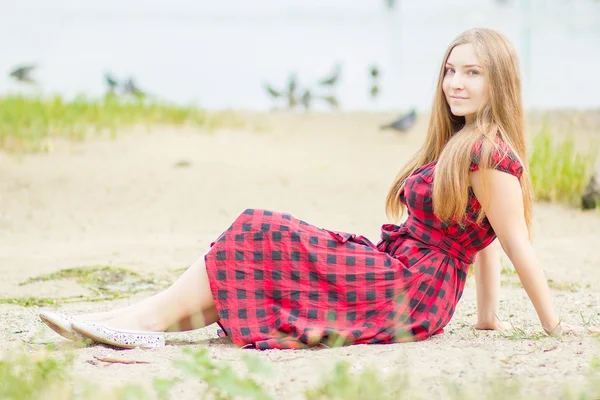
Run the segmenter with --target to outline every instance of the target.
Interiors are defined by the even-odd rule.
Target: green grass
[[[137,273],[121,267],[105,265],[95,265],[93,266],[83,266],[63,269],[56,272],[31,278],[19,284],[21,286],[37,282],[65,279],[74,279],[79,283],[94,290],[101,291],[118,291],[145,288],[156,284],[153,280],[143,278]]]
[[[32,296],[30,297],[18,297],[0,298],[0,304],[7,304],[16,305],[24,307],[41,307],[57,305],[72,302],[80,301],[84,301],[84,296],[76,296],[68,297],[54,298],[38,297]]]
[[[30,354],[23,352],[14,353],[0,361],[0,398],[6,400],[22,400],[45,398],[68,399],[69,391],[67,384],[70,378],[69,370],[73,359],[68,355],[52,356],[46,350],[36,354]]]
[[[174,386],[196,381],[205,382],[205,387],[197,398],[207,398],[229,400],[246,398],[264,400],[277,398],[270,391],[264,388],[264,382],[273,377],[273,367],[254,354],[245,354],[240,358],[246,368],[235,368],[231,362],[213,359],[207,348],[183,349],[183,358],[174,362],[183,375],[173,378],[148,378],[152,385],[144,386],[138,381],[107,390],[93,380],[93,375],[87,381],[79,379],[74,380],[71,374],[74,366],[74,350],[57,352],[48,348],[33,353],[25,350],[16,351],[0,361],[0,398],[8,400],[26,400],[42,398],[61,400],[73,399],[90,400],[94,399],[121,400],[174,398],[175,393],[171,393]],[[383,372],[373,367],[365,368],[358,372],[353,371],[349,362],[341,361],[335,364],[333,372],[325,375],[317,385],[304,391],[304,398],[308,400],[357,400],[361,399],[378,400],[406,399],[411,400],[431,398],[422,387],[415,385],[408,373],[400,371]],[[457,384],[450,378],[440,378],[447,398],[460,399],[536,399],[541,397],[532,396],[536,388],[521,379],[498,376],[486,378],[485,382]],[[572,400],[597,399],[600,394],[600,359],[592,357],[584,386],[575,388],[563,384],[561,399]]]
[[[254,355],[244,354],[241,358],[245,365],[246,371],[240,375],[235,370],[229,363],[221,361],[214,361],[206,347],[199,349],[184,349],[185,360],[176,360],[175,364],[188,378],[200,380],[207,383],[209,393],[217,399],[237,399],[246,398],[260,400],[271,400],[275,398],[260,386],[260,378],[264,379],[272,374],[270,366]]]
[[[536,331],[534,332],[527,332],[524,328],[513,322],[509,320],[509,324],[507,324],[507,331],[499,331],[500,336],[506,339],[511,340],[521,341],[526,340],[535,341],[542,340],[548,338],[547,334]]]
[[[344,400],[357,400],[368,399],[372,400],[405,399],[409,398],[414,399],[418,398],[412,390],[409,379],[407,375],[383,375],[378,371],[372,368],[367,369],[358,373],[350,373],[351,364],[342,361],[336,364],[333,373],[324,379],[320,385],[313,389],[309,389],[305,393],[306,400],[323,400],[327,399]]]
[[[209,130],[222,127],[242,126],[241,121],[231,111],[209,112],[193,107],[184,107],[141,100],[125,100],[112,94],[98,100],[79,97],[71,101],[66,100],[59,96],[48,98],[10,95],[0,98],[0,148],[9,151],[39,151],[47,149],[50,138],[59,137],[81,140],[91,133],[108,132],[114,135],[117,129],[129,126],[142,125],[149,128],[155,125],[189,125]]]
[[[165,288],[169,283],[161,279],[145,278],[132,271],[120,267],[101,265],[76,267],[60,270],[56,272],[31,278],[19,284],[21,286],[33,283],[64,279],[72,279],[94,293],[92,296],[79,295],[56,298],[23,297],[19,298],[0,298],[0,304],[13,304],[28,307],[57,305],[76,302],[93,302],[126,298],[143,291],[157,291]]]
[[[576,138],[571,132],[559,137],[554,134],[545,123],[539,132],[533,139],[530,157],[530,169],[535,201],[559,202],[574,205],[580,203],[580,197],[593,172],[594,166],[599,153],[599,147],[597,143],[592,143],[583,150],[577,147]]]
[[[566,282],[556,281],[552,279],[548,279],[547,282],[548,282],[548,286],[552,289],[560,291],[565,291],[576,292],[581,291],[582,287],[583,286],[576,282]],[[585,286],[586,290],[590,288],[590,285],[589,284]]]

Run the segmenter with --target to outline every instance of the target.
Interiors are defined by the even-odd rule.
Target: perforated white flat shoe
[[[76,317],[61,313],[46,311],[39,313],[39,316],[44,323],[53,330],[60,335],[67,339],[75,341],[79,341],[86,340],[86,338],[72,329],[72,324],[77,321]]]
[[[117,330],[105,327],[101,324],[93,322],[76,321],[71,325],[74,331],[96,342],[122,348],[156,348],[165,346],[165,336],[164,332],[145,332],[135,331]]]

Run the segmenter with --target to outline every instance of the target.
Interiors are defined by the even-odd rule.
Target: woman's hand
[[[549,330],[545,328],[544,329],[546,333],[551,336],[560,336],[569,334],[572,335],[577,335],[577,336],[585,334],[585,333],[600,334],[600,328],[594,326],[584,327],[571,324],[561,323],[553,329]]]
[[[471,186],[504,250],[512,263],[527,294],[531,301],[544,328],[554,331],[559,326],[559,318],[554,308],[550,291],[545,274],[540,266],[533,248],[529,240],[529,233],[525,218],[525,214],[521,188],[519,181],[515,176],[496,170],[490,170],[486,172],[480,171],[470,172]],[[486,174],[488,188],[483,187],[482,173]]]

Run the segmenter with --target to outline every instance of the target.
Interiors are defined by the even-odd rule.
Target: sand
[[[264,208],[287,212],[321,227],[359,233],[377,242],[381,224],[386,223],[383,206],[387,189],[402,163],[416,150],[423,138],[427,118],[420,118],[414,130],[407,134],[379,131],[376,127],[393,116],[389,114],[296,114],[280,113],[251,116],[257,128],[222,130],[209,134],[188,128],[155,128],[150,134],[139,128],[120,133],[115,140],[102,136],[76,143],[54,140],[51,153],[20,155],[0,154],[0,297],[56,297],[90,294],[90,290],[69,279],[19,286],[25,279],[71,267],[93,265],[116,265],[147,275],[173,279],[177,271],[191,264],[244,208]],[[409,374],[421,392],[441,397],[449,381],[469,388],[495,376],[524,379],[529,390],[556,398],[565,384],[579,385],[584,381],[592,356],[600,353],[597,339],[592,336],[511,340],[496,332],[472,330],[476,308],[474,283],[471,277],[454,318],[443,334],[419,343],[289,351],[274,350],[261,352],[236,348],[228,338],[217,338],[215,326],[187,333],[167,334],[168,346],[162,349],[121,351],[97,345],[76,350],[75,376],[107,386],[129,383],[148,383],[154,377],[171,377],[180,374],[172,361],[180,358],[183,347],[208,347],[215,360],[227,360],[239,367],[241,355],[251,351],[275,367],[266,387],[280,399],[302,398],[303,391],[318,384],[340,359],[351,362],[355,371],[372,366],[389,373]],[[580,324],[583,318],[600,320],[600,212],[584,212],[562,205],[535,204],[535,247],[547,277],[569,290],[553,290],[554,301],[565,321]],[[45,327],[36,316],[39,308],[0,304],[0,354],[5,354],[24,340],[32,348],[48,341],[65,347],[69,343]],[[523,289],[509,285],[502,288],[501,317],[533,335],[541,332],[539,321]],[[106,309],[130,303],[149,293],[142,293],[126,299],[101,302],[78,302],[55,308],[75,313]],[[180,399],[197,398],[201,383],[177,385],[172,392]],[[100,355],[147,360],[150,364],[107,364],[94,359]]]

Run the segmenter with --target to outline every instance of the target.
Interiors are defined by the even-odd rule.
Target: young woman
[[[514,48],[503,35],[490,29],[472,29],[461,34],[448,46],[440,72],[425,143],[398,175],[387,196],[386,211],[396,221],[406,209],[408,218],[401,225],[383,224],[381,239],[376,246],[362,236],[322,229],[286,214],[254,209],[245,210],[211,246],[208,252],[190,267],[170,288],[131,306],[113,311],[73,317],[55,313],[41,313],[42,320],[64,337],[75,338],[80,335],[101,343],[122,347],[152,347],[165,345],[164,331],[195,329],[217,322],[236,345],[260,348],[303,348],[333,341],[344,344],[383,343],[423,340],[442,332],[452,317],[463,290],[470,266],[475,263],[477,291],[478,329],[499,329],[499,249],[495,237],[511,260],[547,334],[582,333],[584,328],[562,323],[553,306],[546,280],[530,244],[532,205],[518,63]]]

